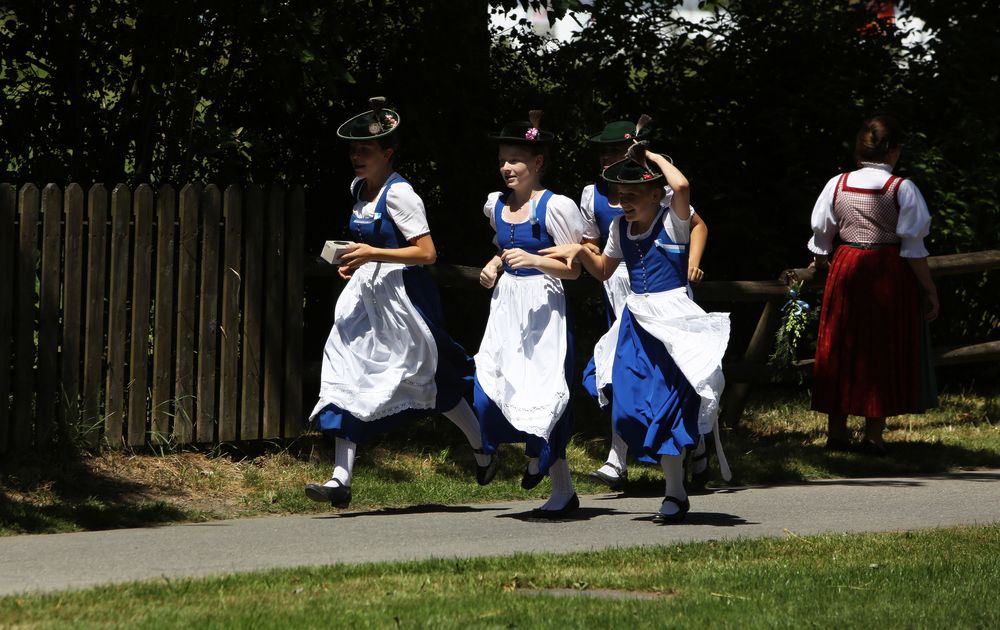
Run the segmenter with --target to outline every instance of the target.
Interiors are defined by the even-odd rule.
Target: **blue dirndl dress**
[[[484,451],[493,453],[501,443],[524,443],[527,456],[539,458],[539,468],[544,473],[556,459],[564,458],[572,430],[572,415],[568,385],[573,363],[571,329],[566,301],[561,281],[535,269],[514,269],[505,265],[493,292],[489,317],[480,350],[475,357],[474,407],[481,424]],[[502,218],[506,195],[498,196],[493,209],[498,248],[502,250],[517,248],[533,253],[556,244],[547,227],[551,191],[545,191],[535,207],[534,218],[518,224],[510,224]]]
[[[595,347],[595,378],[600,400],[604,404],[611,400],[613,429],[628,445],[629,450],[640,462],[657,463],[662,455],[680,455],[715,427],[718,415],[718,405],[724,385],[721,363],[729,338],[729,319],[726,313],[706,313],[689,298],[687,291],[687,234],[681,239],[673,238],[664,223],[664,208],[647,234],[630,238],[628,222],[617,218],[611,229],[618,230],[619,246],[628,270],[633,293],[628,298],[621,316]]]
[[[424,417],[429,413],[449,411],[471,393],[474,364],[464,348],[452,339],[444,329],[439,292],[426,267],[369,261],[357,269],[338,298],[333,326],[325,346],[319,399],[310,417],[326,436],[344,438],[356,443],[363,443],[397,426]],[[373,207],[360,201],[360,193],[365,181],[359,180],[352,189],[356,206],[350,221],[350,230],[357,240],[379,248],[399,248],[408,245],[407,240],[394,222],[388,206],[389,191],[394,186],[409,185],[402,176],[394,172],[384,186]]]

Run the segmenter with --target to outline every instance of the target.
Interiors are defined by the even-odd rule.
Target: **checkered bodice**
[[[855,188],[847,184],[847,172],[840,177],[834,193],[833,212],[837,219],[841,241],[851,243],[874,244],[890,244],[899,243],[900,239],[896,232],[899,215],[898,191],[903,179],[892,175],[880,189]]]

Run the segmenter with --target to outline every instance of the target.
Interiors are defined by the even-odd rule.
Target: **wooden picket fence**
[[[304,194],[302,187],[227,187],[186,184],[182,189],[116,186],[110,191],[100,183],[90,188],[25,185],[18,190],[7,184],[0,185],[0,453],[46,448],[58,440],[76,440],[87,446],[203,443],[297,437],[303,429],[301,370],[302,365]]]

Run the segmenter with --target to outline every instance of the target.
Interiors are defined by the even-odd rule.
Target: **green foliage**
[[[864,2],[741,0],[699,3],[710,15],[697,24],[680,17],[678,0],[651,2],[644,0],[482,0],[475,2],[368,0],[363,2],[186,0],[170,3],[103,0],[71,5],[11,0],[0,11],[0,160],[10,180],[183,183],[191,179],[231,182],[296,181],[324,190],[345,190],[352,175],[334,129],[374,94],[384,94],[403,116],[400,170],[424,196],[442,261],[480,265],[491,253],[489,226],[476,216],[486,194],[500,185],[487,132],[540,106],[546,113],[542,124],[560,137],[548,186],[572,197],[597,176],[596,154],[585,140],[611,119],[653,115],[657,147],[671,155],[692,182],[693,202],[712,230],[704,265],[711,278],[765,278],[808,260],[809,209],[826,180],[852,165],[852,138],[861,117],[880,111],[893,112],[911,132],[898,172],[918,183],[935,217],[928,245],[935,254],[1000,247],[1000,131],[998,74],[1000,5],[968,1],[910,0],[900,3],[901,16],[924,19],[928,38],[905,44],[912,32],[875,21]],[[1000,332],[997,274],[960,281],[942,295],[944,311],[938,328],[940,338],[995,338]],[[584,9],[592,16],[577,37],[563,44],[540,37],[526,21],[509,31],[489,33],[489,13],[551,5],[550,19]],[[312,196],[307,249],[343,231],[347,192]]]

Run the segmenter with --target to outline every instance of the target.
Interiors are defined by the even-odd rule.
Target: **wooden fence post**
[[[39,300],[39,326],[35,434],[35,444],[38,449],[49,448],[53,440],[57,413],[59,374],[58,366],[60,311],[62,223],[63,204],[62,191],[54,184],[48,184],[42,191],[43,232]]]
[[[80,422],[80,365],[83,277],[83,242],[84,192],[80,184],[72,183],[66,189],[64,199],[65,232],[64,247],[63,300],[63,328],[61,348],[61,374],[59,426],[63,437],[79,438]]]
[[[283,436],[287,438],[299,437],[304,426],[302,380],[303,342],[304,274],[305,201],[304,190],[300,185],[292,190],[289,199],[287,218],[286,264],[287,268],[286,282],[285,315],[284,431]]]
[[[200,187],[188,183],[180,192],[180,229],[178,293],[176,302],[177,324],[175,406],[173,436],[177,443],[184,444],[191,442],[193,434],[195,383],[194,378],[194,357],[197,320],[196,304],[198,240],[198,211]]]
[[[242,382],[243,389],[240,440],[257,440],[261,434],[260,419],[261,415],[262,347],[263,298],[264,294],[263,273],[264,206],[262,189],[258,186],[249,186],[246,191],[244,207],[244,222],[245,230],[243,327]]]
[[[132,278],[131,323],[129,364],[131,377],[128,397],[127,436],[129,446],[143,446],[146,442],[146,427],[149,377],[149,345],[151,278],[152,273],[151,262],[153,215],[154,198],[152,188],[147,184],[141,184],[135,191],[133,202],[134,230],[135,236]]]
[[[171,399],[174,358],[173,332],[174,316],[175,224],[175,191],[170,185],[160,187],[156,200],[157,227],[154,350],[151,398],[151,443],[163,445],[169,442],[171,410]]]
[[[239,417],[239,388],[240,305],[242,238],[242,199],[240,187],[230,185],[224,192],[224,205],[225,227],[221,326],[219,385],[219,442],[234,441],[237,436],[237,425]]]
[[[10,184],[1,184],[0,189],[0,454],[7,452],[11,426],[10,388],[11,364],[10,366],[14,299],[13,286],[15,262],[15,239],[16,191]]]
[[[107,342],[107,383],[105,393],[105,440],[109,445],[118,446],[123,443],[124,433],[126,360],[128,324],[127,313],[129,266],[129,231],[131,215],[131,191],[122,183],[113,189],[111,209],[112,220]]]
[[[21,188],[19,197],[20,230],[16,274],[16,317],[14,337],[15,350],[14,397],[15,421],[11,444],[15,450],[25,450],[32,445],[35,380],[34,376],[35,358],[34,336],[35,332],[35,300],[36,266],[39,253],[38,245],[39,191],[34,184],[26,184]]]
[[[88,248],[86,312],[84,336],[83,405],[82,419],[88,445],[94,446],[98,444],[103,423],[101,405],[103,377],[104,337],[104,316],[106,256],[106,239],[108,208],[108,192],[103,184],[95,184],[88,192]]]
[[[201,209],[203,217],[201,270],[198,349],[196,433],[198,443],[212,443],[215,437],[218,321],[219,285],[219,241],[221,210],[221,195],[218,187],[213,184],[206,187],[201,196]]]
[[[266,288],[265,299],[264,340],[264,438],[281,437],[282,392],[284,385],[284,325],[283,321],[285,293],[284,289],[285,271],[285,190],[283,186],[273,185],[269,192],[266,220],[267,248],[265,259]]]

